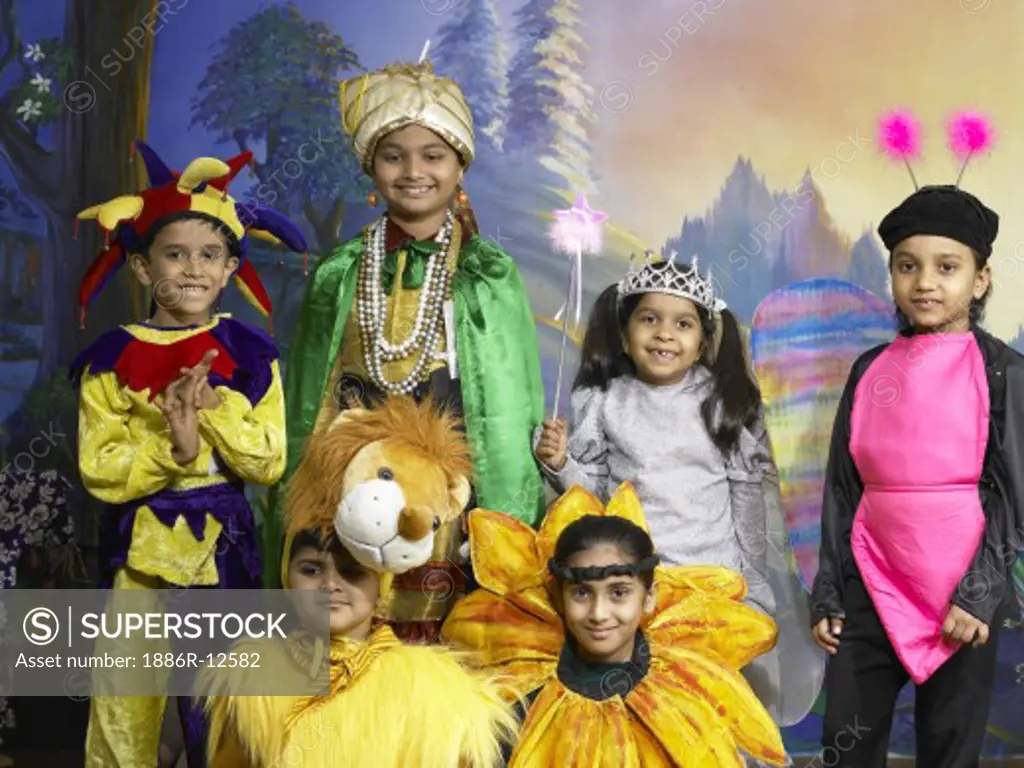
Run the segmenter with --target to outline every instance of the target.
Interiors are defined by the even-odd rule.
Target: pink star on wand
[[[591,208],[585,196],[580,194],[570,209],[552,211],[555,222],[551,231],[551,238],[555,249],[563,253],[574,254],[581,252],[595,253],[601,249],[601,229],[599,225],[608,218],[606,213]]]

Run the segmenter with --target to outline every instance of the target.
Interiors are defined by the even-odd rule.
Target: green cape
[[[461,248],[453,282],[458,372],[474,469],[473,483],[479,507],[505,512],[534,527],[544,513],[544,482],[532,454],[532,433],[544,417],[544,395],[535,323],[522,279],[512,259],[497,245],[474,234]],[[287,469],[280,483],[271,490],[269,514],[264,522],[264,583],[271,588],[279,587],[282,540],[284,487],[300,460],[327,388],[355,295],[360,259],[364,253],[364,241],[361,235],[341,245],[317,266],[308,286],[288,360],[285,381],[287,440]]]

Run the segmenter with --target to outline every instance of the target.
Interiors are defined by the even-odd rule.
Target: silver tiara
[[[683,268],[675,265],[676,253],[672,252],[667,262],[667,267],[655,268],[654,253],[649,251],[645,255],[643,266],[638,270],[634,268],[632,259],[629,271],[618,285],[619,299],[632,295],[648,293],[663,293],[691,300],[700,305],[710,312],[719,312],[726,308],[726,303],[720,298],[715,296],[714,284],[709,272],[708,278],[701,277],[698,270],[698,257],[694,256],[689,267]]]

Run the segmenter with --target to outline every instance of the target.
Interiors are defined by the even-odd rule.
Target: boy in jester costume
[[[100,336],[71,364],[71,377],[80,390],[79,465],[86,490],[109,505],[99,530],[101,587],[122,590],[148,590],[172,587],[259,588],[261,572],[253,515],[244,495],[245,482],[269,486],[280,478],[285,464],[284,407],[277,346],[266,333],[213,310],[232,277],[255,307],[268,316],[272,307],[247,255],[249,234],[304,252],[304,237],[290,221],[272,211],[245,209],[227,195],[227,185],[252,159],[248,152],[224,162],[211,158],[194,159],[180,174],[169,169],[147,145],[135,143],[146,166],[151,188],[82,211],[78,219],[95,219],[108,234],[108,245],[86,273],[78,294],[82,321],[88,303],[122,262],[127,262],[141,283],[153,289],[152,316],[146,322],[122,326]],[[86,751],[86,766],[157,766],[165,696],[96,696],[92,700]],[[180,705],[190,764],[202,766],[203,728],[200,710]]]
[[[308,287],[289,361],[286,394],[290,475],[311,432],[351,403],[371,401],[390,394],[427,395],[464,418],[474,466],[473,487],[477,504],[508,513],[530,525],[537,524],[543,509],[543,482],[531,453],[530,436],[543,417],[543,392],[534,319],[517,265],[498,245],[480,236],[461,182],[475,155],[472,114],[457,83],[434,74],[429,62],[416,65],[398,63],[340,84],[341,120],[362,166],[386,204],[387,211],[361,233],[321,260]],[[461,530],[457,520],[438,533],[432,561],[397,578],[391,620],[403,640],[432,641],[460,588],[464,574],[457,564]],[[385,545],[384,540],[363,542],[369,547]]]

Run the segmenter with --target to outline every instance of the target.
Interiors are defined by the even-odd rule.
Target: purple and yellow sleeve
[[[236,475],[247,482],[267,486],[273,485],[280,479],[284,471],[286,459],[285,410],[279,362],[275,360],[269,362],[272,380],[261,398],[254,406],[245,395],[226,386],[219,386],[214,389],[222,402],[216,409],[201,409],[198,413],[200,436],[213,447],[226,466]]]
[[[79,466],[84,485],[90,494],[107,503],[121,504],[151,495],[171,485],[183,476],[208,475],[208,459],[204,465],[202,454],[189,465],[179,466],[171,456],[172,444],[167,430],[153,429],[153,420],[138,412],[136,405],[118,383],[115,372],[109,371],[95,374],[85,371],[81,378],[79,420]],[[162,420],[162,414],[154,407],[157,416]]]

